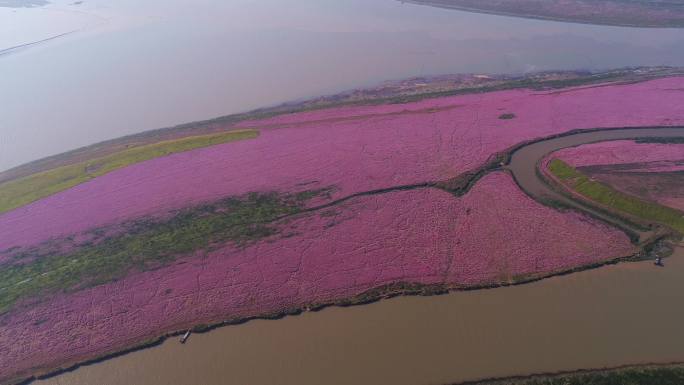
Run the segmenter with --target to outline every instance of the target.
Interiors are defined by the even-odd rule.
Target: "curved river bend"
[[[635,227],[618,219],[596,210],[586,204],[568,198],[552,189],[537,176],[537,167],[542,158],[548,154],[560,149],[595,142],[603,141],[652,137],[684,137],[684,127],[655,127],[653,128],[635,128],[613,129],[580,133],[562,136],[529,144],[520,148],[513,153],[506,168],[511,171],[519,186],[529,195],[541,201],[555,201],[582,211],[588,211],[593,215],[606,221],[627,229],[639,235],[640,240],[645,240],[653,233]]]
[[[443,384],[492,377],[649,363],[684,362],[684,307],[678,306],[684,286],[684,244],[680,244],[665,268],[657,268],[649,261],[614,265],[523,285],[426,297],[400,297],[351,308],[334,307],[278,320],[256,320],[240,325],[220,328],[209,333],[195,335],[183,346],[174,338],[156,347],[139,351],[37,382],[41,385],[132,384],[168,385],[197,383],[206,384],[361,384]],[[550,193],[534,172],[537,161],[552,150],[597,141],[652,136],[684,136],[682,127],[601,131],[571,135],[530,144],[515,152],[508,167],[522,186],[531,194],[538,196]]]

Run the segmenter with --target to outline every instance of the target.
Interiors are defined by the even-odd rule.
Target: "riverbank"
[[[546,141],[539,141],[515,151],[511,159],[510,167],[516,176],[516,180],[529,195],[535,196],[538,200],[563,207],[570,207],[590,213],[595,217],[622,229],[637,243],[661,236],[668,232],[657,226],[646,226],[637,221],[593,205],[589,205],[581,199],[575,199],[553,183],[553,178],[545,175],[549,154],[559,149],[577,146],[583,144],[612,140],[639,138],[642,135],[649,136],[656,132],[662,132],[666,137],[677,138],[682,136],[682,128],[675,127],[657,128],[653,131],[649,128],[631,127],[633,128],[620,128],[587,132],[577,132],[573,135],[559,135]],[[537,164],[533,167],[529,167],[529,159],[534,159]]]
[[[464,382],[452,385],[589,385],[637,384],[642,385],[680,385],[684,380],[684,363],[665,363],[663,364],[649,364],[590,370],[583,370],[571,372],[541,374],[529,376],[522,376],[471,382]]]
[[[363,306],[344,308],[332,307],[277,320],[255,320],[244,324],[220,328],[206,334],[196,334],[183,346],[174,337],[156,347],[135,352],[34,383],[41,385],[84,385],[104,382],[115,385],[139,382],[154,385],[178,385],[200,381],[207,384],[233,382],[259,385],[280,382],[314,385],[324,381],[333,385],[394,383],[400,385],[461,382],[487,378],[514,376],[529,373],[553,373],[595,368],[684,360],[683,340],[679,332],[684,312],[674,305],[683,282],[684,254],[680,247],[662,270],[648,261],[617,265],[548,279],[531,284],[426,297],[398,297]],[[653,328],[654,319],[660,320]]]

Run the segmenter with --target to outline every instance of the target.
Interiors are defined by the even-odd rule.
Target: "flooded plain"
[[[476,14],[404,3],[394,0],[304,0],[287,2],[279,0],[189,0],[84,0],[53,0],[46,7],[18,8],[0,7],[0,171],[31,160],[100,141],[155,128],[209,118],[308,97],[377,84],[386,80],[445,73],[521,73],[540,70],[602,69],[645,65],[684,65],[684,29],[644,29],[585,25]]]
[[[40,385],[141,384],[163,385],[200,384],[361,384],[443,384],[490,377],[658,362],[684,361],[684,307],[680,306],[684,280],[684,248],[679,247],[663,268],[655,267],[652,262],[624,263],[518,286],[425,297],[401,297],[349,308],[332,308],[277,320],[259,320],[236,326],[223,327],[208,333],[192,335],[184,346],[174,337],[160,346],[129,354],[35,383]]]

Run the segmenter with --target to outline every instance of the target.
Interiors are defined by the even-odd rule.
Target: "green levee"
[[[88,231],[94,237],[92,241],[65,252],[61,245],[71,245],[69,238],[47,241],[38,246],[16,250],[9,255],[9,261],[0,265],[0,315],[8,311],[20,300],[67,291],[73,291],[117,280],[125,276],[131,270],[144,271],[163,267],[181,257],[190,255],[198,251],[208,251],[228,245],[243,247],[262,239],[276,235],[282,230],[274,221],[285,216],[301,213],[310,200],[317,197],[328,198],[331,187],[289,194],[272,192],[249,193],[241,196],[230,196],[217,201],[183,209],[167,219],[140,218],[114,226],[120,229],[111,236],[105,232],[98,236],[98,228]]]
[[[477,385],[679,385],[684,383],[684,368],[677,366],[670,367],[658,367],[636,368],[620,369],[594,373],[583,373],[562,375],[542,378],[502,380],[489,382],[478,383]]]
[[[646,220],[658,222],[665,224],[684,234],[684,213],[672,208],[643,200],[627,194],[618,191],[602,183],[592,180],[587,176],[566,163],[559,159],[553,159],[548,166],[551,173],[564,183],[571,187],[574,191],[591,200],[612,208],[635,216]]]
[[[103,157],[57,168],[0,184],[0,214],[28,204],[51,195],[65,190],[123,167],[155,158],[204,147],[240,140],[256,138],[260,133],[256,130],[240,130],[208,135],[187,137],[175,140],[164,141],[132,148]]]

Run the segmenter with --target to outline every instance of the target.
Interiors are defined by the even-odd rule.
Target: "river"
[[[583,25],[468,13],[403,3],[396,0],[229,0],[141,0],[53,0],[46,7],[0,9],[0,51],[63,34],[69,35],[0,54],[0,171],[39,158],[95,142],[160,127],[209,118],[303,98],[414,76],[463,72],[514,73],[554,69],[599,69],[643,65],[684,65],[684,29],[646,29]]]

